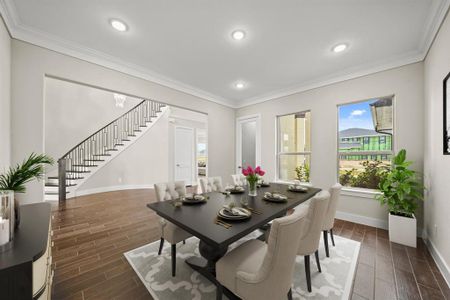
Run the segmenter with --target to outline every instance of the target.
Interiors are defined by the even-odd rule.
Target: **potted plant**
[[[43,178],[44,174],[44,165],[49,163],[49,165],[53,164],[53,159],[50,157],[43,154],[37,155],[39,154],[32,153],[29,157],[20,164],[9,168],[4,174],[0,174],[0,190],[7,191],[12,191],[15,193],[25,193],[26,189],[25,184],[35,179],[39,180]],[[20,220],[20,205],[18,202],[17,197],[14,197],[15,223],[15,227],[19,226]]]
[[[417,226],[417,222],[414,214],[417,208],[419,201],[423,199],[423,192],[424,188],[417,178],[416,172],[408,168],[412,162],[406,160],[406,150],[402,149],[393,159],[391,169],[384,174],[380,181],[379,186],[381,194],[375,197],[382,204],[388,206],[389,212],[389,237],[390,241],[409,246],[416,247]]]

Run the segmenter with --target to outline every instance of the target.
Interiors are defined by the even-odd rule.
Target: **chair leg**
[[[333,229],[330,229],[330,234],[333,247],[334,246],[335,246],[334,238]]]
[[[287,293],[288,300],[293,300],[292,295],[292,289],[289,289],[288,294]]]
[[[308,255],[304,256],[305,268],[306,275],[307,285],[308,292],[310,292],[312,291],[311,284],[310,266],[310,257],[311,256]]]
[[[161,254],[163,248],[164,240],[162,237],[160,240],[160,244],[159,248],[158,255],[162,255]]]
[[[216,298],[216,300],[222,300],[223,290],[223,286],[219,283],[217,283]]]
[[[324,230],[323,233],[324,243],[325,247],[326,257],[329,257],[329,253],[328,238],[328,231]]]
[[[186,244],[186,242],[187,241],[183,240],[183,244]],[[333,245],[334,245],[334,244],[333,243]]]
[[[172,244],[171,246],[172,266],[172,276],[175,277],[176,271],[176,244]]]
[[[315,252],[316,264],[319,272],[321,272],[321,269],[319,257],[319,252],[317,249]]]

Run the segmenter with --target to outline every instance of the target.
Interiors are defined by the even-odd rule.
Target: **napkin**
[[[282,200],[288,199],[286,198],[288,197],[279,193],[274,193],[266,192],[265,195],[265,197],[277,199]]]
[[[249,215],[247,211],[239,207],[235,207],[231,208],[228,206],[224,206],[224,208],[225,210],[233,215],[238,216],[247,216]]]

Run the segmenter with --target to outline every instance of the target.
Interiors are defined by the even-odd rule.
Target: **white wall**
[[[45,93],[44,97],[45,105],[45,116],[44,120],[45,124],[45,153],[57,160],[79,143],[92,134],[101,128],[126,112],[139,103],[142,100],[128,96],[123,108],[116,107],[113,93],[106,91],[86,86],[52,78],[45,78]],[[53,166],[48,168],[46,171],[57,170],[57,163]]]
[[[424,167],[425,181],[428,189],[425,204],[425,225],[426,233],[428,238],[441,260],[446,266],[440,265],[447,269],[442,271],[450,283],[450,226],[448,225],[450,213],[450,198],[449,193],[450,171],[450,156],[443,155],[443,80],[450,71],[450,17],[447,16],[425,60],[425,125],[425,163]]]
[[[415,161],[414,166],[418,171],[422,171],[423,156],[423,63],[418,63],[354,79],[288,96],[243,108],[237,111],[237,117],[259,113],[262,117],[261,142],[263,146],[261,150],[261,165],[267,172],[267,178],[271,180],[275,179],[276,165],[275,149],[276,141],[276,116],[306,110],[311,110],[311,137],[312,143],[311,170],[311,181],[313,185],[323,188],[328,188],[337,181],[337,105],[354,101],[395,94],[395,150],[406,148],[408,152],[408,159]],[[360,216],[357,220],[374,225],[387,226],[387,214],[386,209],[373,199],[356,196],[347,196],[343,195],[339,204],[338,210],[346,214],[340,217],[349,217],[348,213]]]
[[[235,110],[230,108],[138,78],[65,55],[16,40],[12,40],[12,127],[14,131],[12,138],[12,161],[16,162],[21,160],[32,151],[39,152],[44,152],[44,76],[48,75],[124,93],[144,98],[153,99],[170,104],[197,110],[208,114],[209,166],[210,175],[227,176],[233,172],[234,166],[234,152]],[[43,200],[43,183],[34,182],[28,185],[28,193],[21,197],[22,202],[37,202]]]
[[[10,95],[11,83],[11,39],[0,15],[0,173],[10,165],[11,136],[10,125],[10,105],[11,99]]]

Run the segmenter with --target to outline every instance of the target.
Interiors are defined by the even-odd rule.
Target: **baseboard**
[[[112,186],[95,188],[91,189],[83,190],[79,191],[77,190],[72,193],[69,194],[68,197],[69,198],[94,194],[106,192],[118,191],[120,190],[141,189],[152,189],[154,185],[119,185],[115,186]]]
[[[424,239],[425,242],[434,260],[445,280],[448,286],[450,287],[450,269],[440,253],[435,246],[431,240],[427,238],[428,239]]]
[[[362,224],[382,229],[388,229],[388,221],[386,220],[378,219],[359,215],[340,211],[336,211],[336,218],[360,224]]]

